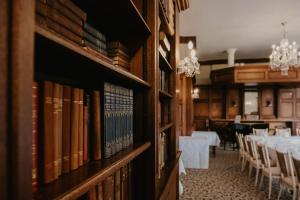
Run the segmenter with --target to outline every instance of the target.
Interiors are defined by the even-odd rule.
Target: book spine
[[[110,124],[111,119],[110,106],[110,84],[108,83],[104,83],[104,127],[103,142],[104,158],[109,158],[110,156],[110,145],[108,141],[109,132],[111,131],[111,122]]]
[[[54,155],[53,151],[54,147],[53,126],[53,83],[49,82],[50,81],[45,81],[44,84],[43,105],[43,137],[44,157],[43,155],[44,161],[44,183],[48,183],[54,180],[55,179],[54,174]]]
[[[111,155],[114,155],[116,152],[116,140],[115,142],[116,136],[116,122],[117,118],[116,105],[116,89],[115,85],[111,85],[111,98],[112,120],[112,127],[110,135],[110,142],[109,140],[111,147]]]
[[[128,187],[127,178],[127,167],[126,165],[122,167],[121,170],[121,191],[120,189],[121,193],[120,191],[121,195],[121,199],[123,200],[127,200],[128,199],[127,196],[127,185]]]
[[[70,169],[73,170],[78,168],[78,127],[79,109],[79,103],[78,105],[79,97],[79,89],[75,88],[73,88],[72,91],[72,102],[71,121],[71,154]]]
[[[62,173],[62,134],[63,118],[62,114],[63,108],[63,86],[61,85],[59,85],[59,90],[58,107],[59,105],[58,114],[58,175],[60,176]]]
[[[47,4],[54,8],[55,9],[63,15],[70,19],[70,20],[74,22],[80,26],[82,27],[83,25],[83,21],[80,17],[73,13],[73,12],[60,2],[59,2],[56,0],[47,0]]]
[[[78,166],[82,166],[83,164],[83,152],[84,132],[83,134],[84,129],[83,122],[84,124],[83,115],[83,103],[84,91],[83,89],[79,89],[79,99],[78,103],[79,109],[78,128]]]
[[[125,99],[124,90],[125,90],[122,86],[121,90],[120,95],[121,93],[121,104],[120,102],[121,108],[121,123],[120,127],[121,125],[120,136],[120,148],[123,149],[124,149],[125,145],[124,147],[124,137],[126,130],[125,121],[126,123],[125,107],[125,103],[124,105]]]
[[[120,97],[120,88],[119,86],[115,86],[116,90],[115,88],[116,103],[115,101],[116,113],[116,123],[115,127],[116,131],[115,136],[115,151],[116,153],[120,151],[121,150],[120,145],[120,136],[121,122],[120,124],[121,119],[119,118],[121,118],[120,105],[121,104]]]
[[[48,6],[47,9],[47,17],[54,21],[55,22],[68,29],[72,32],[81,37],[82,39],[83,35],[83,28],[77,24],[70,20],[66,17],[60,13],[55,9],[51,7]]]
[[[57,178],[58,178],[59,174],[59,139],[60,135],[59,124],[59,110],[60,108],[59,103],[60,85],[56,83],[54,83],[53,92],[53,125],[54,149],[53,147],[54,155],[54,177]]]
[[[88,162],[89,156],[88,150],[88,146],[89,142],[88,141],[89,125],[89,118],[90,102],[90,96],[87,94],[85,94],[84,99],[83,117],[84,125],[84,149],[84,163]]]
[[[104,199],[103,196],[103,189],[102,182],[98,184],[97,187],[97,200],[103,200]]]
[[[114,192],[115,200],[121,200],[120,185],[121,185],[120,180],[121,182],[120,171],[119,169],[118,172],[117,170],[114,177],[115,179]]]
[[[132,180],[133,180],[132,173],[132,167],[133,167],[132,163],[129,163],[128,166],[128,199],[130,199],[128,200],[133,199],[133,195],[132,194],[133,190],[132,185],[133,187],[132,183],[133,185]]]
[[[94,160],[98,160],[101,159],[101,120],[100,116],[101,110],[100,105],[100,92],[98,91],[93,91],[93,101],[94,107],[93,105],[94,113],[94,119],[93,124],[94,122],[94,127],[93,131],[94,131],[93,138],[94,146],[93,144],[94,149],[93,152],[93,156]]]
[[[130,93],[129,89],[126,89],[126,106],[127,118],[126,125],[127,123],[126,139],[126,143],[125,141],[126,147],[126,148],[129,147],[130,130],[131,129],[130,126]]]
[[[91,48],[98,52],[103,53],[101,54],[107,55],[107,52],[98,46],[93,43],[88,41],[89,40],[84,39],[83,43],[85,44],[83,45]]]
[[[96,187],[91,187],[88,192],[88,199],[91,200],[97,200],[97,194]]]
[[[84,38],[96,45],[104,49],[105,51],[106,49],[106,42],[95,37],[91,34],[88,32],[84,30],[83,34],[83,38]]]
[[[87,14],[82,10],[75,4],[70,0],[57,0],[70,10],[84,21],[86,21],[87,17]]]
[[[93,36],[101,41],[104,41],[102,42],[106,43],[106,36],[100,32],[96,29],[92,27],[92,26],[87,23],[86,24],[85,22],[83,27],[85,31],[89,33]]]
[[[38,93],[39,91],[39,86],[37,82],[34,82],[32,86],[32,185],[33,191],[36,191],[37,190],[38,182],[38,171],[37,173],[38,167],[38,123],[38,113],[39,105],[38,107],[39,99]]]
[[[62,159],[63,157],[62,169],[63,173],[68,173],[70,170],[70,147],[71,127],[71,87],[67,86],[63,86],[63,118],[62,135],[62,139],[63,143],[62,148]]]
[[[133,116],[134,118],[133,109],[133,91],[131,88],[130,93],[130,103],[129,101],[130,105],[129,103],[130,115],[130,130],[129,134],[130,134],[129,140],[129,144],[132,145],[133,143],[133,130],[134,132],[133,127],[134,129],[133,124]]]
[[[114,200],[114,176],[112,175],[108,177],[104,180],[103,191],[104,200]]]

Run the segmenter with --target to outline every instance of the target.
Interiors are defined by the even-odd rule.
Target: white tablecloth
[[[212,146],[220,146],[220,139],[216,132],[214,131],[193,131],[192,133],[192,137],[203,137],[203,136],[207,137],[209,141],[209,145]]]
[[[208,169],[209,163],[209,142],[208,138],[204,136],[202,137],[201,137],[180,136],[179,139],[179,148],[182,152],[181,156],[182,158],[183,164],[185,168],[193,168],[204,169]]]

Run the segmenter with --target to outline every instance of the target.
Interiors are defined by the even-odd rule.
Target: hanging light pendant
[[[281,74],[284,75],[288,75],[288,70],[291,68],[298,68],[300,65],[300,53],[298,50],[298,46],[296,42],[294,40],[290,45],[287,37],[287,33],[286,26],[287,22],[282,22],[283,32],[283,38],[280,42],[279,46],[278,46],[274,44],[272,46],[272,52],[270,56],[270,61],[269,65],[272,70],[281,70]]]
[[[177,72],[180,74],[185,74],[186,77],[192,77],[196,75],[196,74],[200,74],[200,65],[196,56],[196,52],[194,48],[193,49],[193,45],[192,41],[189,41],[188,45],[189,55],[180,61],[180,63],[178,67],[177,68]]]

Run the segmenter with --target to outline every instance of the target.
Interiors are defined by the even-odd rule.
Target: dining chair
[[[245,136],[244,135],[241,139],[243,144],[244,150],[244,159],[242,165],[242,171],[244,171],[246,167],[247,163],[248,161],[248,164],[251,158],[249,151],[249,149],[247,143],[247,137]]]
[[[246,153],[246,152],[242,139],[243,141],[243,134],[238,134],[237,136],[239,147],[240,147],[239,152],[239,161],[241,161],[241,171],[244,171],[242,170],[243,168],[243,162],[244,164],[246,157],[245,159]]]
[[[295,172],[297,177],[298,185],[298,199],[300,199],[300,159],[298,158],[293,157],[293,161]]]
[[[274,135],[279,136],[291,136],[291,128],[276,128],[276,134]]]
[[[268,128],[264,129],[259,129],[253,128],[252,131],[253,129],[253,134],[259,136],[268,136]]]
[[[268,199],[272,198],[271,197],[272,189],[272,184],[274,179],[280,179],[281,175],[281,172],[279,167],[275,165],[271,162],[267,146],[259,144],[257,144],[257,148],[259,155],[261,159],[262,165],[262,173],[260,181],[259,188],[263,187],[262,186],[264,177],[270,178],[269,179],[269,185],[268,190],[269,188],[268,195]]]
[[[300,136],[300,128],[296,128],[296,135],[299,136]]]
[[[278,198],[279,200],[283,189],[289,189],[293,191],[293,200],[295,200],[296,199],[297,191],[296,177],[294,173],[294,169],[290,153],[281,152],[277,150],[276,152],[280,169],[281,171],[280,186],[280,190],[278,196]]]
[[[249,150],[251,157],[249,164],[249,173],[248,177],[250,178],[251,176],[252,168],[255,168],[256,170],[255,182],[255,186],[257,185],[258,181],[259,172],[262,167],[261,160],[258,153],[257,152],[256,145],[254,140],[248,140],[248,146],[250,147]]]

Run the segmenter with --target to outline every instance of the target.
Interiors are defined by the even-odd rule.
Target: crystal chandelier
[[[196,52],[194,48],[193,50],[193,44],[190,40],[188,44],[189,55],[185,57],[185,58],[181,60],[179,65],[177,68],[177,72],[180,74],[185,74],[186,77],[192,77],[196,75],[196,74],[200,74],[200,65],[198,61],[198,59],[196,56]]]
[[[280,46],[276,46],[274,43],[272,46],[272,52],[270,56],[270,61],[269,65],[272,70],[281,70],[281,74],[284,75],[288,75],[288,71],[290,67],[298,68],[300,63],[300,52],[298,52],[298,46],[296,42],[294,40],[290,45],[286,35],[287,37],[287,33],[286,26],[287,22],[283,22],[282,24],[281,22],[283,29],[283,38],[280,42]]]

